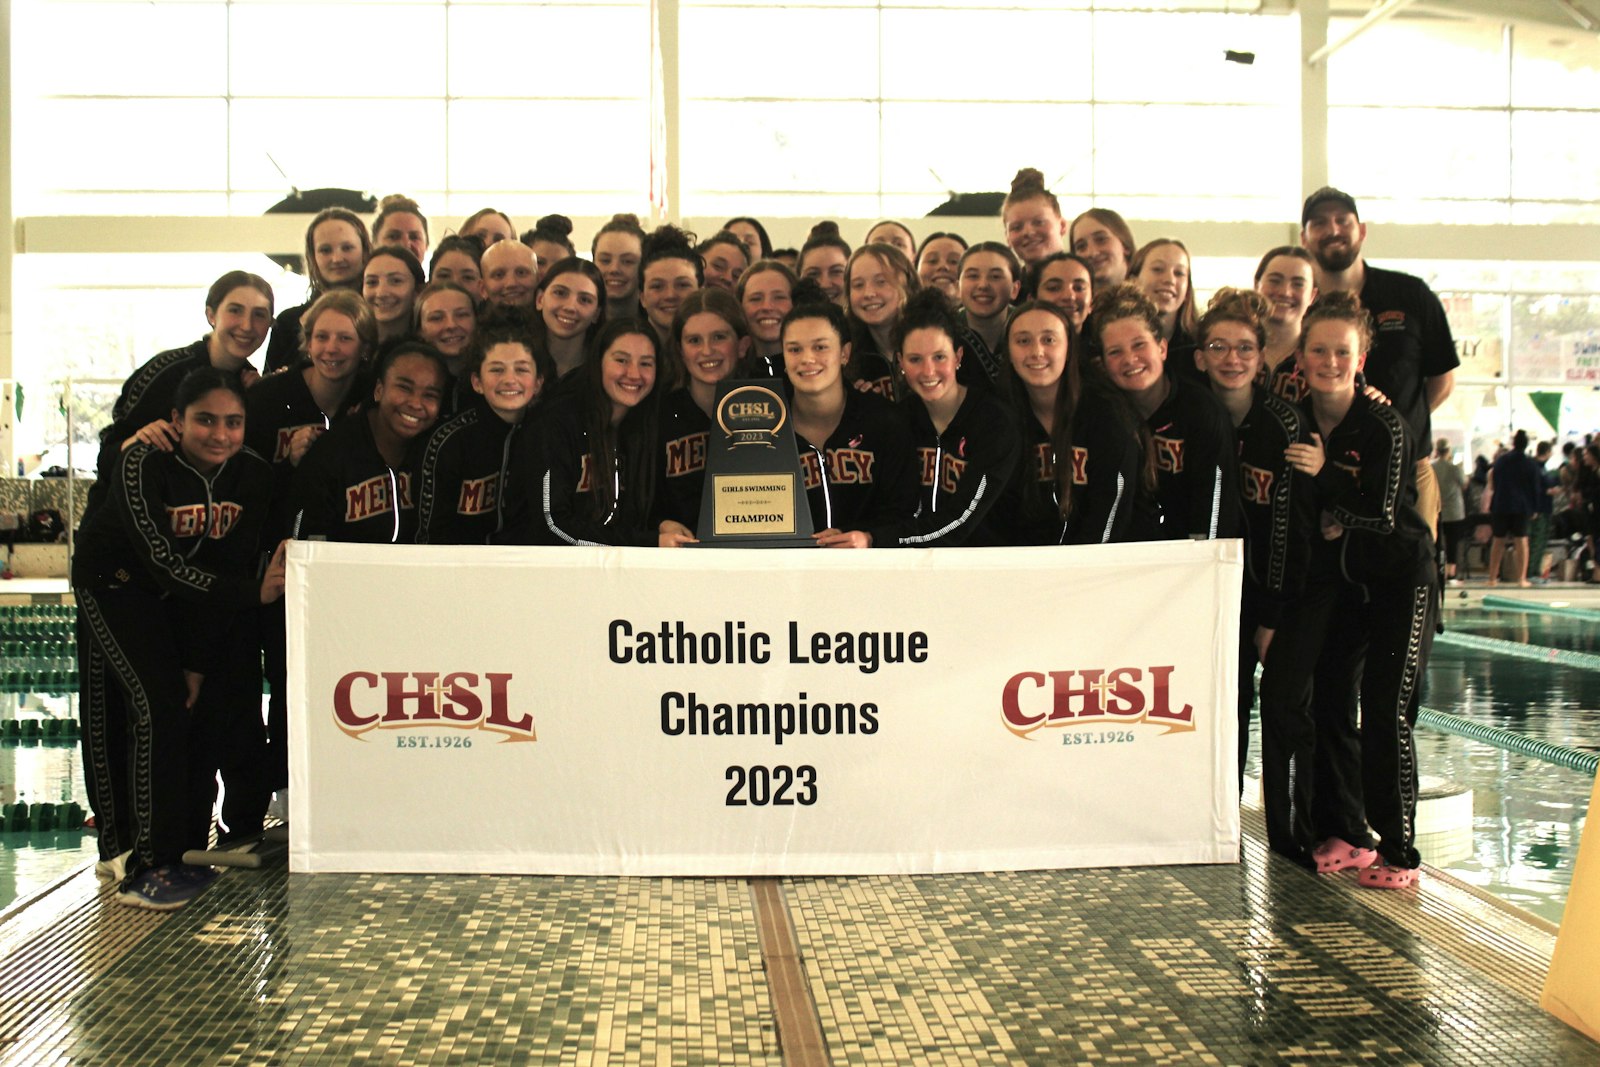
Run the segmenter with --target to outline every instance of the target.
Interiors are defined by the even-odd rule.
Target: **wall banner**
[[[854,552],[391,546],[293,542],[288,567],[292,871],[725,876],[880,874],[1238,861],[1235,680],[1242,561],[1239,541],[1049,548]]]

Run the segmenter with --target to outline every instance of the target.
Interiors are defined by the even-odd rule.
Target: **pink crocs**
[[[1415,885],[1419,877],[1419,869],[1393,866],[1382,864],[1362,870],[1358,877],[1359,884],[1364,887],[1382,889],[1404,889]]]
[[[1341,838],[1330,837],[1319,844],[1312,853],[1318,873],[1330,873],[1347,869],[1363,869],[1371,867],[1377,860],[1377,852],[1373,849],[1354,846]]]

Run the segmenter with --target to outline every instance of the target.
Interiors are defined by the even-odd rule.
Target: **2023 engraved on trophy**
[[[781,384],[772,381],[742,380],[719,383],[707,448],[706,471],[697,536],[700,544],[713,547],[814,547],[813,527],[803,485],[793,425]]]

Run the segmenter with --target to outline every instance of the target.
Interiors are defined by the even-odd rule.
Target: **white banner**
[[[679,550],[291,544],[288,577],[291,779],[291,870],[729,876],[905,873],[1238,861],[1235,757],[1240,542],[1184,542],[1075,548],[834,551]]]

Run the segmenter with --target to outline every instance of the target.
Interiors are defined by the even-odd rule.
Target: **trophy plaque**
[[[779,382],[768,380],[738,380],[719,382],[707,447],[706,470],[697,538],[702,545],[714,547],[814,547],[812,521],[801,475],[798,452],[788,405]]]

